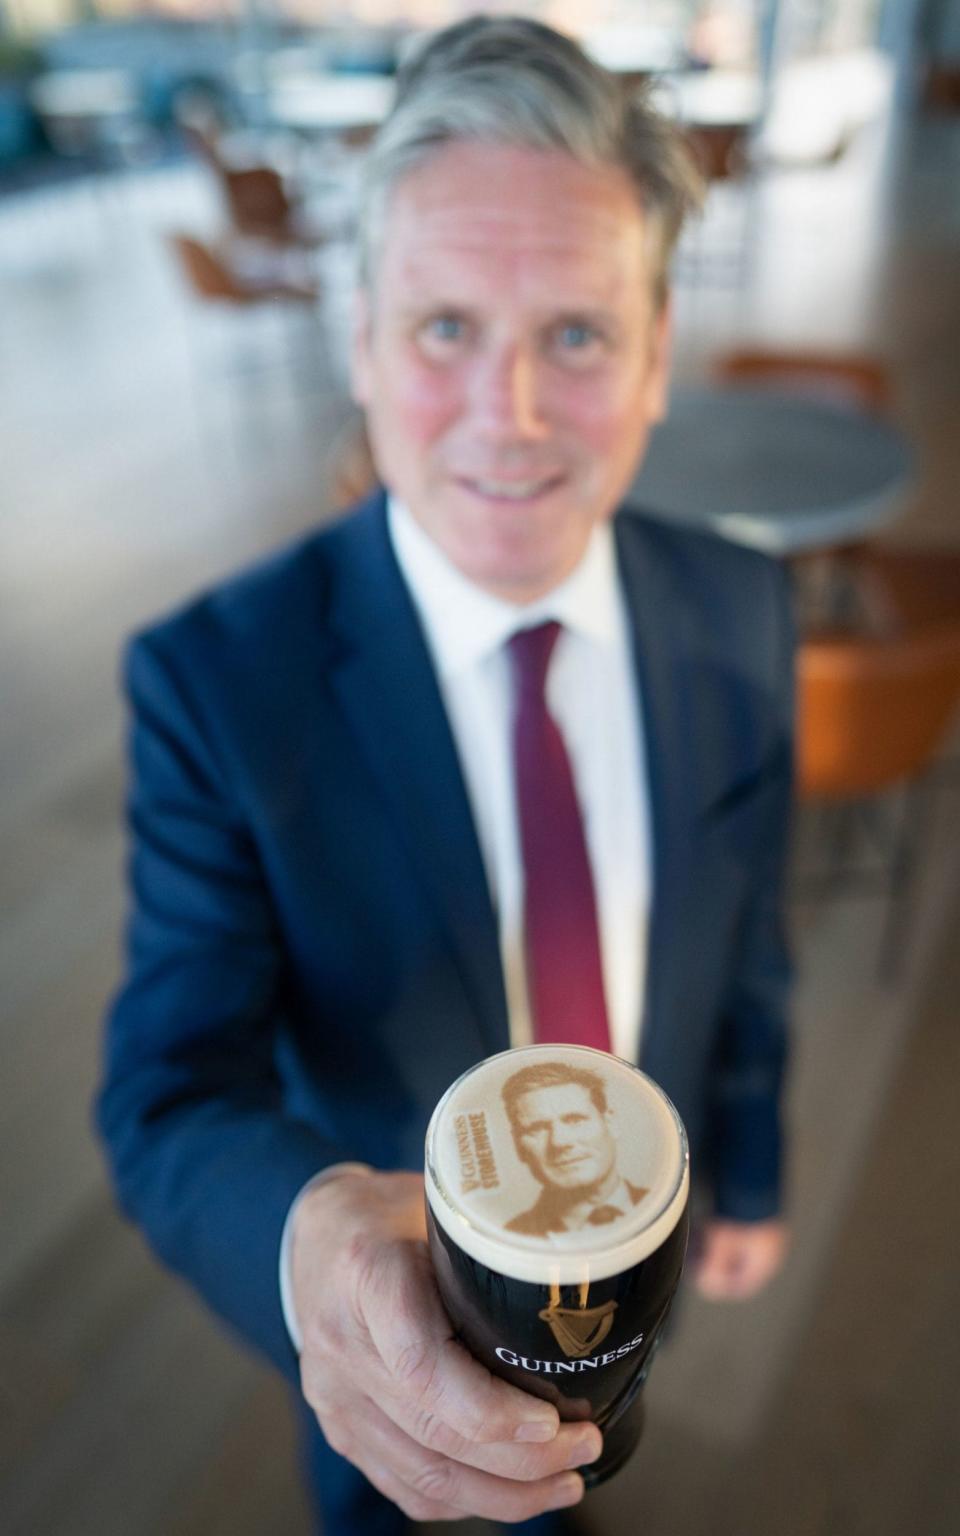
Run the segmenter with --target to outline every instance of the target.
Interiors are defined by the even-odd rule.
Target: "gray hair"
[[[469,141],[565,152],[586,165],[618,167],[630,176],[651,228],[654,290],[658,304],[666,298],[668,264],[686,215],[702,203],[702,180],[683,136],[652,105],[644,87],[626,88],[617,77],[591,60],[573,40],[529,18],[476,16],[429,36],[399,71],[394,106],[373,141],[365,164],[359,232],[359,271],[361,283],[369,286],[375,273],[389,198],[399,181],[447,144]]]

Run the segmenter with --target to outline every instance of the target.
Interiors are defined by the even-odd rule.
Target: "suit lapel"
[[[657,1078],[660,1055],[670,1050],[669,1025],[673,972],[682,955],[682,894],[687,885],[694,856],[693,836],[694,808],[698,803],[694,756],[691,747],[683,662],[684,603],[671,592],[668,573],[650,548],[641,523],[629,514],[620,514],[615,525],[620,568],[632,622],[634,660],[640,693],[652,839],[652,904],[648,938],[641,1062]]]
[[[506,1007],[497,930],[475,828],[450,726],[419,621],[394,556],[387,527],[383,495],[370,502],[346,527],[327,617],[329,644],[327,679],[420,876],[433,899],[438,921],[448,936],[477,1020],[482,1054],[504,1049],[509,1044]]]
[[[643,717],[653,843],[653,884],[642,1057],[645,1068],[655,1077],[663,1075],[676,1044],[671,1023],[680,998],[688,994],[692,943],[709,928],[710,918],[702,904],[705,892],[715,902],[718,893],[707,881],[708,830],[762,768],[764,756],[763,719],[736,651],[734,627],[729,606],[738,601],[735,587],[725,595],[721,575],[699,591],[679,562],[687,558],[673,536],[633,513],[617,518],[618,555],[633,627],[635,659]]]

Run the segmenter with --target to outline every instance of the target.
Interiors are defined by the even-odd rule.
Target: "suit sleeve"
[[[131,704],[131,910],[127,941],[127,974],[108,1021],[103,1081],[96,1111],[124,1211],[142,1227],[159,1258],[189,1280],[224,1319],[290,1377],[297,1376],[297,1358],[284,1324],[278,1285],[278,1258],[285,1217],[296,1194],[311,1176],[344,1153],[284,1113],[273,1052],[283,983],[283,950],[256,847],[202,712],[191,696],[175,651],[146,637],[134,642],[127,656],[126,682]]]
[[[754,1222],[780,1213],[783,1198],[784,1164],[781,1102],[786,1058],[788,1002],[792,972],[786,937],[784,906],[793,788],[794,638],[786,576],[782,569],[770,562],[764,654],[769,657],[768,694],[772,724],[765,763],[755,794],[756,836],[751,880],[741,919],[734,964],[725,1000],[712,1074],[708,1114],[708,1144],[712,1148],[715,1214],[728,1219]]]

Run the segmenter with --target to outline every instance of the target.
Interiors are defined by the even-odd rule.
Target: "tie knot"
[[[560,632],[561,625],[556,621],[549,621],[535,627],[515,632],[508,642],[512,660],[515,682],[518,693],[543,697],[546,677],[552,652]]]

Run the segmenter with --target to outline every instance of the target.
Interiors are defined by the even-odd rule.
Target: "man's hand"
[[[713,1220],[705,1225],[693,1268],[693,1280],[701,1294],[709,1300],[740,1300],[750,1298],[763,1289],[782,1267],[789,1245],[789,1231],[784,1221],[770,1220],[753,1223]]]
[[[569,1470],[597,1459],[603,1438],[594,1424],[560,1424],[556,1408],[490,1375],[456,1340],[438,1294],[426,1246],[423,1182],[416,1174],[343,1174],[308,1191],[297,1208],[293,1226],[292,1277],[296,1313],[302,1336],[301,1377],[303,1390],[329,1443],[413,1520],[445,1520],[477,1515],[509,1523],[579,1502],[583,1492],[582,1477]]]

